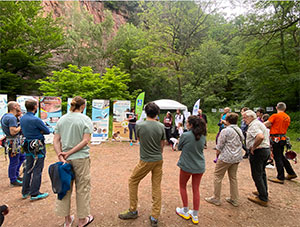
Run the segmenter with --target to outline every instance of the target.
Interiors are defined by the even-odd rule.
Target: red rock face
[[[41,5],[45,7],[44,8],[45,15],[50,12],[53,13],[53,17],[55,18],[60,17],[65,15],[66,10],[72,8],[75,3],[76,2],[68,1],[53,1],[43,0]],[[85,7],[94,17],[94,19],[95,23],[99,23],[103,21],[104,19],[104,9],[105,11],[104,4],[101,2],[97,2],[81,0],[82,1],[78,1],[80,5],[85,6]],[[113,27],[114,32],[112,33],[115,33],[122,25],[126,23],[126,21],[127,15],[122,14],[122,13],[114,11],[112,11],[112,15],[114,22],[114,29]],[[77,10],[81,10],[79,6]]]

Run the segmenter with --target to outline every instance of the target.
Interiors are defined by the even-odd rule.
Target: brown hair
[[[206,136],[205,135],[207,134],[206,129],[206,124],[204,120],[199,118],[198,116],[191,116],[188,118],[188,122],[191,127],[191,131],[192,131],[194,135],[196,140],[199,140],[202,135]]]
[[[30,99],[31,100],[26,100],[25,103],[26,110],[29,112],[32,112],[34,109],[36,105],[37,107],[37,101]]]
[[[86,103],[85,99],[81,98],[83,97],[77,96],[73,98],[71,104],[70,111],[74,112],[75,110],[79,110],[81,106],[85,104]]]
[[[238,114],[234,113],[229,113],[228,115],[227,113],[225,120],[231,124],[237,124],[238,120]]]

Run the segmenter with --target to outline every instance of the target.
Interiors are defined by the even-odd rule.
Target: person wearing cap
[[[251,172],[252,178],[255,183],[257,190],[252,193],[257,197],[248,197],[248,200],[262,206],[268,206],[268,189],[265,168],[270,155],[270,146],[269,135],[267,129],[264,124],[257,119],[255,112],[251,110],[246,110],[242,115],[245,122],[248,126],[246,142],[246,146],[250,151],[250,162]]]
[[[286,103],[280,102],[276,105],[277,113],[272,115],[268,120],[264,123],[266,127],[270,128],[270,136],[272,143],[273,153],[277,171],[277,177],[268,179],[271,182],[283,184],[285,179],[290,180],[296,178],[297,176],[290,163],[285,157],[283,153],[284,151],[284,147],[286,144],[286,133],[288,128],[290,124],[290,117],[285,113],[286,107]],[[286,178],[284,175],[284,168],[287,173]]]

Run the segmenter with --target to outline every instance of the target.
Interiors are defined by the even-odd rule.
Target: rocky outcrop
[[[76,3],[79,11],[82,8],[78,6],[84,6],[87,10],[89,12],[94,16],[94,19],[95,23],[99,23],[103,21],[104,19],[104,12],[105,8],[103,2],[97,1],[88,1],[82,0],[77,2],[69,1],[51,1],[43,0],[42,4],[44,8],[45,13],[51,13],[51,11],[54,18],[60,17],[66,15],[66,11],[72,8]],[[122,25],[126,23],[128,16],[123,13],[120,11],[111,11],[114,22],[114,27],[113,29],[115,33]]]

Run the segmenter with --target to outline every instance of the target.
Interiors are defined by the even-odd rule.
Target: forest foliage
[[[80,95],[90,102],[93,98],[112,99],[134,99],[140,91],[146,91],[146,102],[163,98],[176,99],[191,108],[196,100],[201,98],[201,107],[205,110],[227,106],[238,108],[245,106],[254,107],[275,106],[278,101],[286,102],[289,110],[295,111],[299,109],[300,61],[300,5],[295,1],[262,1],[257,0],[250,3],[249,11],[244,14],[229,18],[224,16],[221,9],[211,1],[113,2],[105,2],[105,19],[100,23],[95,23],[92,16],[81,3],[74,2],[74,7],[68,10],[63,17],[54,19],[51,14],[46,15],[39,2],[0,2],[0,93],[8,94],[11,100],[17,94],[38,94],[68,97]],[[117,32],[113,31],[114,22],[111,11],[127,12],[128,20]]]

